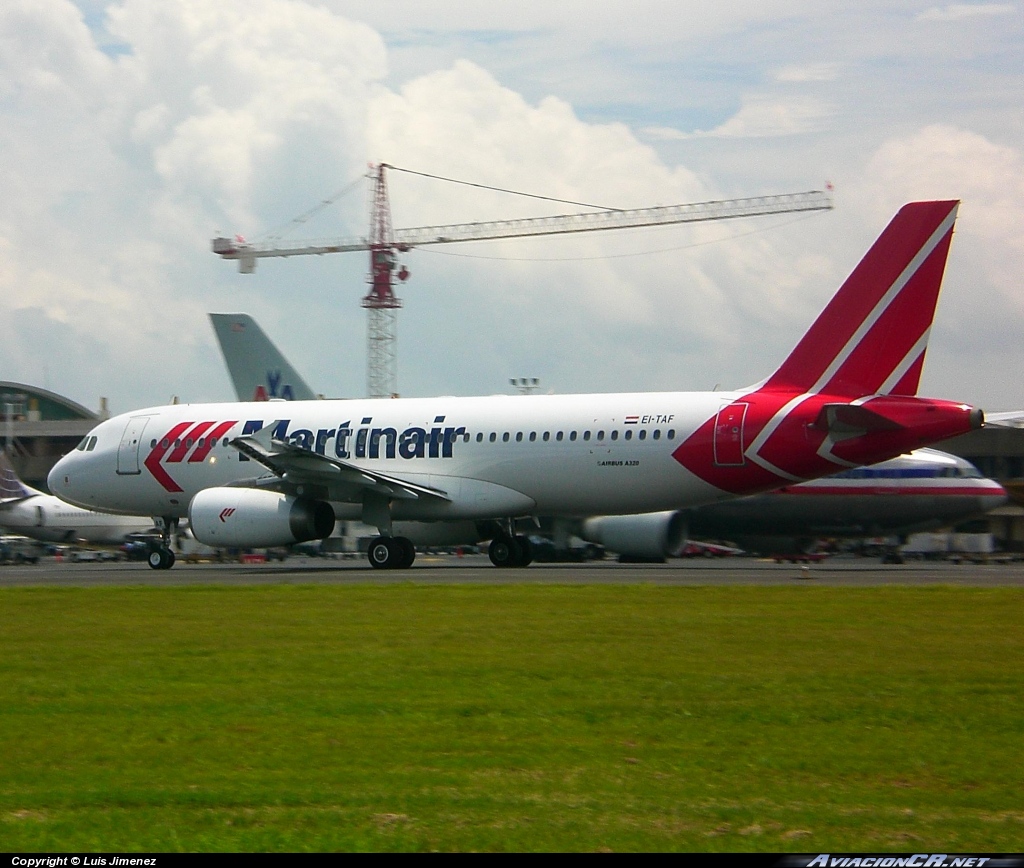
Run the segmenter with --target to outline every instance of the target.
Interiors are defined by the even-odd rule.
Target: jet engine
[[[240,548],[281,546],[327,537],[335,527],[335,513],[328,503],[259,489],[235,487],[219,487],[201,490],[193,499],[189,508],[190,529],[198,541],[211,546]]]
[[[687,529],[686,514],[681,511],[666,511],[646,514],[592,517],[583,522],[581,535],[583,539],[599,544],[617,553],[623,558],[654,559],[661,560],[677,552],[685,540]]]

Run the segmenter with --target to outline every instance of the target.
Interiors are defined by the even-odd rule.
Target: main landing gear
[[[377,569],[405,569],[411,566],[415,559],[416,552],[413,543],[406,537],[391,537],[379,536],[372,541],[368,550],[368,558],[371,565]]]
[[[177,519],[163,518],[161,525],[161,540],[159,544],[153,544],[147,556],[147,562],[151,569],[158,570],[167,570],[174,566],[175,560],[175,555],[171,547],[171,534],[177,527]]]
[[[510,536],[503,534],[494,538],[490,544],[488,554],[493,565],[500,567],[526,567],[533,561],[532,545],[527,537],[522,535]]]

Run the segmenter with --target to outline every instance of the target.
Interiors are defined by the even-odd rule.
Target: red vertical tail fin
[[[926,348],[957,214],[958,200],[908,203],[895,216],[780,368],[763,384],[762,389],[856,397],[874,394],[916,395]]]

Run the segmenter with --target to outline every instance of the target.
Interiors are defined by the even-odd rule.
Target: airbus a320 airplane
[[[728,539],[748,550],[772,553],[800,553],[821,537],[854,539],[908,534],[954,524],[993,510],[1008,500],[1007,492],[994,480],[987,479],[967,460],[925,447],[870,467],[858,468],[799,484],[692,509],[550,522],[538,517],[567,557],[570,532],[612,550],[627,560],[660,560],[677,555],[690,536],[697,540]],[[209,314],[239,401],[272,399],[302,400],[315,398],[314,393],[253,318],[245,314]],[[417,546],[474,544],[493,538],[493,522],[448,522],[393,522],[394,535],[407,537]],[[992,414],[986,414],[986,425],[992,424]]]
[[[924,357],[958,207],[957,201],[914,202],[901,209],[779,369],[760,384],[732,392],[651,393],[178,405],[146,409],[107,420],[93,430],[88,447],[65,456],[49,473],[50,490],[75,505],[114,512],[162,516],[167,527],[188,514],[193,535],[206,544],[224,547],[272,546],[325,537],[338,518],[362,520],[381,532],[369,549],[370,563],[377,568],[408,567],[416,555],[411,541],[392,535],[392,521],[495,520],[507,530],[491,542],[489,554],[496,566],[525,565],[528,549],[514,534],[513,519],[537,515],[573,517],[651,512],[690,507],[762,491],[880,461],[983,425],[983,412],[961,403],[916,397]],[[169,568],[174,559],[167,546],[151,554],[153,568]],[[288,418],[267,418],[270,408]]]

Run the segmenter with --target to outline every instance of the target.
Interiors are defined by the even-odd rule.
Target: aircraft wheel
[[[379,569],[394,569],[402,562],[402,548],[394,539],[386,537],[378,537],[371,544],[368,551],[368,559],[373,567]]]
[[[533,547],[528,537],[521,535],[515,536],[515,542],[519,550],[518,556],[512,565],[518,567],[524,567],[529,566],[533,559]]]
[[[150,551],[147,558],[148,565],[155,570],[160,570],[169,569],[174,563],[174,554],[168,549],[161,547]]]
[[[398,537],[393,540],[401,548],[401,557],[395,566],[399,569],[406,569],[412,566],[416,556],[415,547],[409,538]]]
[[[521,555],[521,548],[516,540],[501,536],[492,540],[488,550],[488,554],[492,564],[498,567],[509,567],[517,565]]]

